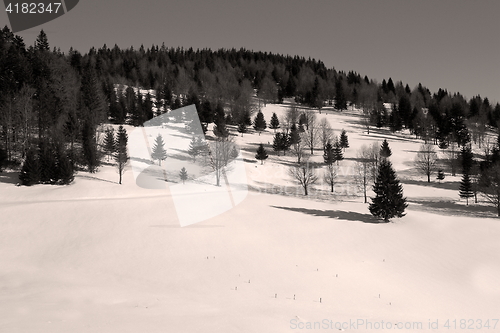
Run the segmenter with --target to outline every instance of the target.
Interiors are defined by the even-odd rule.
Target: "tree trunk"
[[[306,197],[308,194],[307,185],[302,186],[304,187],[305,195]]]

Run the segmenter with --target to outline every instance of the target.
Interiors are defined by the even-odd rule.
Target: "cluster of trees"
[[[84,54],[72,49],[66,54],[55,48],[51,51],[46,33],[41,31],[34,45],[28,47],[5,26],[0,33],[0,163],[12,162],[25,163],[29,151],[44,169],[48,165],[60,165],[63,170],[66,158],[74,171],[80,167],[94,173],[99,166],[103,151],[99,127],[108,122],[138,126],[157,115],[187,105],[195,104],[205,131],[213,122],[217,137],[227,137],[227,124],[237,125],[242,135],[251,124],[259,132],[267,127],[260,118],[250,121],[256,109],[251,97],[256,93],[260,103],[279,103],[284,97],[293,97],[297,103],[321,110],[326,103],[344,111],[352,104],[362,109],[366,126],[388,126],[395,131],[406,128],[425,140],[437,142],[444,147],[455,144],[461,147],[472,141],[483,145],[487,126],[497,127],[500,119],[500,104],[491,105],[487,99],[477,96],[467,101],[460,93],[451,94],[441,89],[434,94],[420,84],[412,90],[401,82],[394,82],[390,78],[379,83],[352,71],[347,73],[327,67],[319,60],[242,49],[196,50],[153,45],[147,49],[142,46],[138,49],[112,47],[92,48]],[[319,139],[325,145],[321,124],[310,126],[315,120],[314,112],[296,112],[296,119],[271,119],[268,126],[276,131],[280,126],[289,136],[294,122],[299,134],[289,143],[282,136],[279,150],[301,152],[300,146],[308,147],[312,155]],[[63,182],[61,176],[44,177],[44,182]],[[46,161],[43,155],[48,155],[50,150],[57,161]],[[150,92],[144,95],[131,87],[140,87]]]

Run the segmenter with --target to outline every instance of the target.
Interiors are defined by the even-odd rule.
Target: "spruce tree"
[[[107,157],[108,162],[111,156],[112,156],[116,149],[115,144],[114,130],[112,127],[108,127],[105,132],[104,145],[104,149],[107,156]]]
[[[20,173],[19,175],[19,179],[22,185],[30,186],[36,184],[40,183],[41,172],[37,154],[37,150],[33,149],[28,150],[28,151]]]
[[[264,147],[263,144],[260,144],[258,149],[257,150],[255,157],[256,159],[261,161],[261,165],[262,165],[264,160],[268,158],[268,156],[267,152]]]
[[[161,165],[161,161],[166,159],[167,157],[167,152],[164,146],[163,138],[162,138],[161,134],[157,134],[159,135],[156,137],[151,156],[153,160],[158,160],[159,162],[160,167]]]
[[[394,217],[404,217],[404,212],[407,206],[406,200],[403,196],[403,189],[398,179],[390,161],[383,158],[380,164],[376,182],[373,186],[373,190],[377,196],[371,198],[372,202],[369,206],[370,213],[376,217],[383,218],[385,222]]]
[[[264,130],[267,126],[263,113],[260,111],[259,111],[256,116],[254,120],[254,129],[259,132],[259,136],[260,134],[260,132]]]
[[[274,130],[275,131],[280,127],[280,123],[278,118],[276,114],[277,113],[273,113],[270,122],[270,128]]]
[[[183,183],[183,184],[186,182],[184,181],[188,179],[188,174],[186,169],[184,168],[186,167],[182,167],[182,169],[180,171],[179,176]]]
[[[122,182],[122,176],[124,172],[125,166],[129,158],[127,152],[128,136],[124,127],[120,125],[118,131],[116,141],[116,148],[115,159],[117,163],[117,166],[119,174],[119,184],[123,183]]]
[[[474,197],[474,192],[472,187],[472,183],[470,177],[468,173],[464,173],[462,177],[462,178],[459,189],[459,196],[462,198],[466,198],[466,203],[468,206],[468,199],[472,197]]]
[[[334,148],[330,142],[327,142],[327,143],[324,148],[324,153],[323,155],[325,164],[330,165],[336,162],[336,155],[334,151]]]
[[[341,145],[337,137],[335,140],[333,147],[333,152],[334,158],[338,165],[338,161],[339,161],[344,159]]]
[[[203,144],[201,138],[193,136],[190,142],[188,150],[188,154],[193,157],[193,162],[196,162],[196,157],[201,154],[201,148]]]
[[[391,156],[392,154],[392,152],[386,139],[385,138],[381,146],[380,151],[380,156],[383,158],[387,158]]]
[[[349,148],[348,137],[345,130],[342,130],[340,137],[340,145],[344,150],[345,152],[345,148]]]

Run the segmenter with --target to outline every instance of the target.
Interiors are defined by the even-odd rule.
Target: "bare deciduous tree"
[[[289,167],[289,175],[303,187],[304,191],[304,195],[308,196],[308,191],[309,187],[317,182],[318,178],[316,174],[314,169],[310,166],[309,162],[305,162],[300,164],[299,166]]]
[[[305,133],[301,133],[300,136],[300,140],[299,140],[293,144],[292,144],[290,149],[292,154],[293,155],[297,157],[297,163],[299,163],[300,164],[302,159],[305,155],[306,154],[304,149],[305,149],[306,136]]]
[[[432,173],[436,171],[437,167],[437,154],[435,150],[433,145],[429,143],[421,145],[420,149],[415,159],[415,165],[417,168],[419,170],[426,175],[427,175],[427,179],[430,184],[430,177]]]
[[[322,146],[324,148],[329,141],[332,141],[333,137],[333,131],[327,119],[323,118],[319,123],[319,134]]]
[[[324,175],[324,180],[330,187],[332,194],[334,191],[334,187],[337,181],[338,171],[338,165],[337,165],[333,163],[332,164],[328,164],[326,165],[326,169]]]
[[[306,145],[310,148],[310,153],[312,156],[314,152],[314,148],[317,144],[319,139],[318,132],[318,126],[317,122],[316,115],[313,110],[308,110],[305,112],[306,118],[305,116],[306,122],[306,126],[305,137],[304,135]]]
[[[222,137],[218,137],[214,140],[209,143],[211,153],[210,154],[210,159],[209,163],[215,173],[216,179],[216,186],[220,186],[220,180],[224,173],[227,166],[230,161],[232,153],[235,147],[232,137],[228,137],[224,138]]]
[[[378,173],[378,165],[380,161],[379,151],[378,147],[378,143],[373,143],[371,146],[364,145],[358,150],[357,155],[357,160],[355,164],[355,172],[356,170],[355,178],[358,185],[359,189],[363,191],[364,197],[364,203],[367,203],[367,191],[370,184],[374,184]]]

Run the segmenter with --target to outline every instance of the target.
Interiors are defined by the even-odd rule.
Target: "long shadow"
[[[99,181],[106,182],[114,184],[118,184],[118,182],[116,181],[112,181],[100,178],[93,176],[84,175],[80,174],[75,175],[75,178],[81,178],[95,180]]]
[[[415,185],[421,186],[438,188],[440,189],[453,190],[458,192],[460,184],[457,182],[445,182],[441,183],[437,182],[432,182],[428,183],[427,181],[422,181],[407,179],[401,179],[400,181],[404,186],[404,184]]]
[[[356,222],[369,223],[374,224],[385,223],[381,220],[379,220],[369,214],[365,214],[354,212],[343,211],[337,210],[323,210],[302,208],[288,207],[272,206],[270,207],[281,209],[302,213],[314,216],[328,217],[334,219],[339,219],[351,221]]]
[[[450,216],[465,216],[470,217],[493,218],[497,218],[496,209],[490,206],[485,206],[473,205],[473,199],[469,201],[469,205],[467,206],[463,204],[458,204],[452,201],[441,201],[419,200],[407,200],[411,203],[416,203],[419,205],[413,205],[409,206],[413,210],[423,211],[436,213],[441,215]]]
[[[2,171],[4,172],[0,172],[0,182],[3,183],[11,184],[15,184],[19,183],[19,172],[9,171]]]

